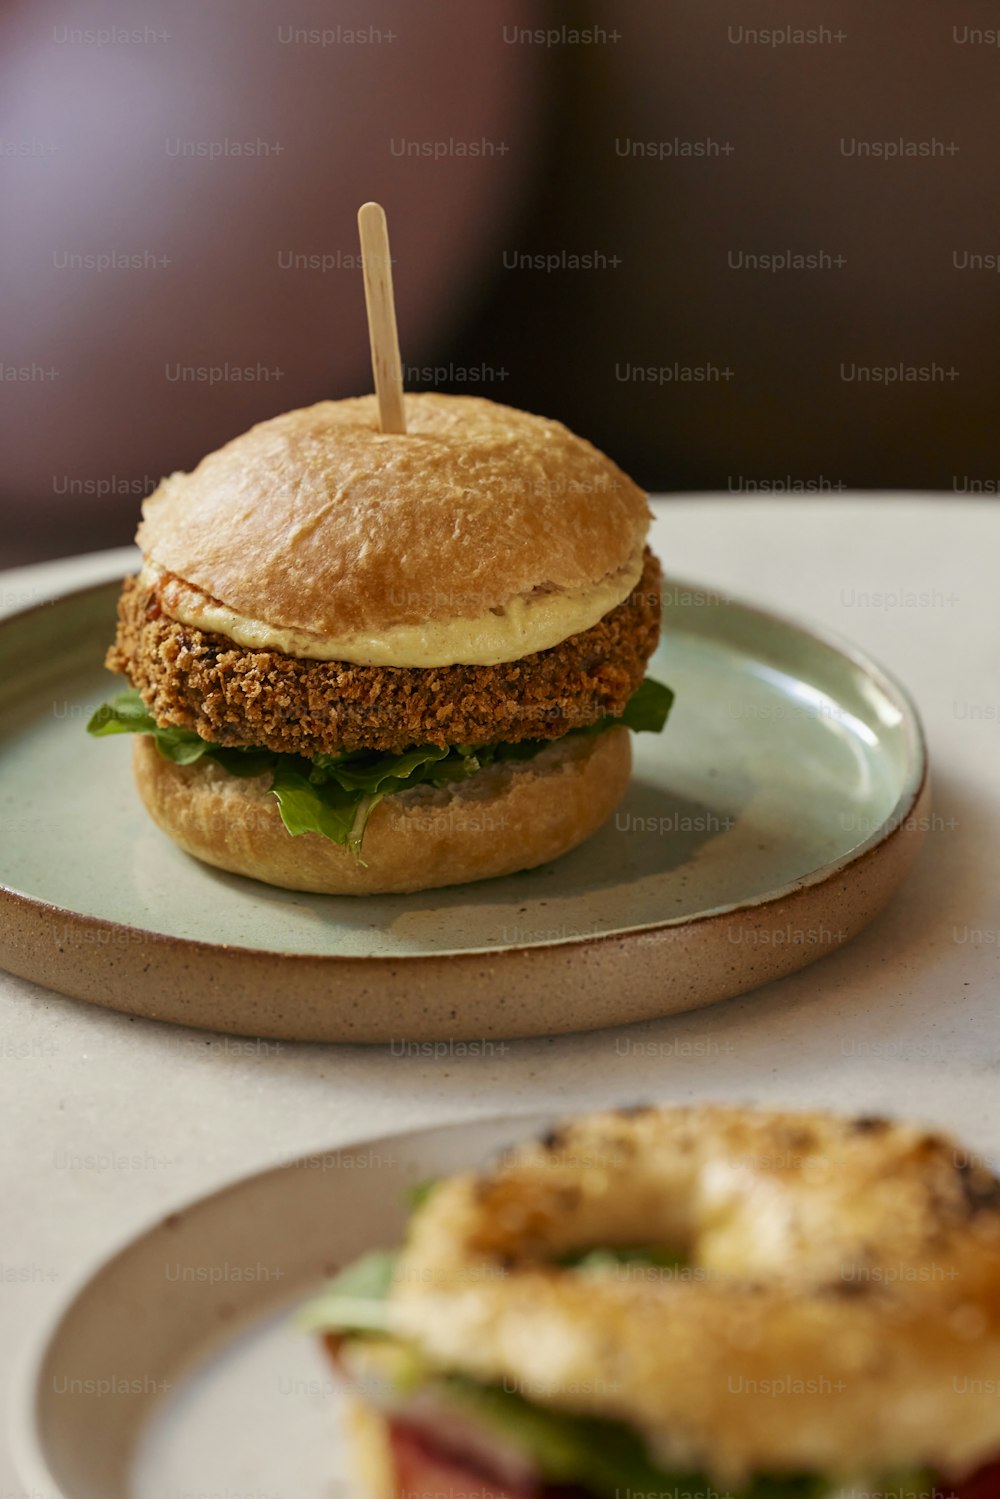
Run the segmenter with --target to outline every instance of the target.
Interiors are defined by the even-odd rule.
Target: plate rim
[[[37,1324],[18,1342],[6,1408],[6,1424],[15,1471],[28,1486],[26,1492],[52,1499],[64,1499],[66,1492],[47,1463],[38,1416],[38,1400],[42,1370],[65,1321],[91,1283],[160,1230],[174,1214],[191,1212],[241,1192],[259,1179],[293,1171],[317,1155],[369,1151],[439,1134],[450,1134],[469,1127],[494,1133],[509,1124],[515,1131],[536,1129],[575,1112],[568,1105],[565,1111],[530,1109],[466,1116],[459,1115],[414,1127],[374,1134],[364,1133],[330,1146],[291,1154],[273,1164],[240,1172],[214,1188],[195,1194],[145,1220],[110,1248],[94,1256],[46,1306]],[[213,1344],[207,1339],[193,1354],[192,1368],[211,1355]],[[237,1337],[252,1324],[244,1321],[230,1330]],[[145,1420],[164,1402],[153,1400]],[[601,1109],[621,1106],[613,1101],[600,1105]]]

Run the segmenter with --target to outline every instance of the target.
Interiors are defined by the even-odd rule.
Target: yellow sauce
[[[642,574],[643,550],[641,545],[623,568],[582,589],[541,591],[512,599],[502,610],[485,612],[474,617],[454,617],[411,625],[396,625],[379,632],[326,637],[296,628],[282,628],[243,615],[177,578],[163,584],[164,572],[152,559],[146,561],[140,575],[143,585],[160,584],[163,611],[179,622],[201,630],[222,634],[244,648],[276,651],[302,659],[347,661],[359,665],[431,668],[455,664],[496,665],[551,648],[590,628],[631,593]]]

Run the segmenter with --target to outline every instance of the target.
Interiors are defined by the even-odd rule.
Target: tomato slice
[[[946,1483],[941,1485],[943,1492],[954,1492],[958,1499],[1000,1499],[1000,1460],[982,1468],[961,1483],[954,1486],[951,1491]]]
[[[397,1499],[536,1499],[539,1489],[497,1483],[460,1459],[436,1450],[418,1433],[401,1422],[392,1421],[389,1428],[390,1443],[395,1469]]]

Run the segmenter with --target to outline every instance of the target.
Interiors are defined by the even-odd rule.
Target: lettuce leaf
[[[388,1297],[398,1255],[393,1251],[370,1251],[341,1271],[328,1284],[324,1290],[299,1316],[299,1324],[307,1331],[327,1332],[384,1333],[388,1331]]]
[[[634,1265],[639,1268],[677,1269],[687,1267],[690,1263],[682,1253],[668,1248],[644,1247],[629,1248],[621,1247],[608,1248],[600,1247],[572,1251],[560,1258],[558,1264],[588,1274],[600,1274],[626,1266]]]
[[[422,784],[437,788],[458,782],[499,761],[531,758],[552,742],[534,740],[486,745],[420,746],[395,755],[362,750],[336,755],[321,753],[312,758],[260,749],[218,746],[188,729],[158,726],[136,689],[130,687],[97,709],[86,727],[94,738],[134,732],[152,737],[160,754],[177,765],[188,765],[207,757],[235,776],[250,777],[269,772],[282,821],[291,836],[313,831],[346,848],[360,860],[365,827],[373,810],[382,798]],[[594,733],[622,725],[636,732],[661,732],[675,697],[670,689],[647,677],[632,696],[622,714],[570,732],[574,734]]]
[[[635,732],[646,732],[659,733],[664,729],[675,695],[671,689],[652,678],[646,677],[629,699],[621,718],[605,718],[595,726],[598,730],[618,724],[626,727]]]
[[[440,1178],[432,1177],[417,1182],[407,1190],[406,1200],[411,1212],[415,1212],[425,1204],[439,1184]]]
[[[189,764],[209,755],[231,773],[240,776],[254,776],[272,768],[275,761],[283,757],[264,749],[224,747],[212,744],[192,731],[177,727],[160,727],[150,714],[137,690],[130,688],[121,692],[94,712],[87,725],[87,732],[95,738],[124,733],[147,734],[154,738],[159,754],[176,764]]]

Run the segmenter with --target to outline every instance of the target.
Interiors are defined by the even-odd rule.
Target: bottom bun
[[[372,1405],[350,1397],[345,1403],[342,1421],[342,1430],[346,1439],[347,1463],[359,1493],[373,1499],[393,1499],[397,1491],[396,1475],[387,1421]]]
[[[285,888],[328,894],[406,893],[504,875],[543,864],[583,842],[612,814],[624,795],[632,769],[629,730],[616,728],[552,743],[529,760],[501,762],[460,783],[442,788],[417,787],[384,799],[375,808],[366,827],[361,864],[346,849],[313,832],[291,836],[281,821],[276,799],[270,793],[270,773],[251,778],[234,777],[210,759],[179,766],[161,756],[149,736],[135,739],[132,766],[142,801],[158,826],[188,853],[216,867]]]

